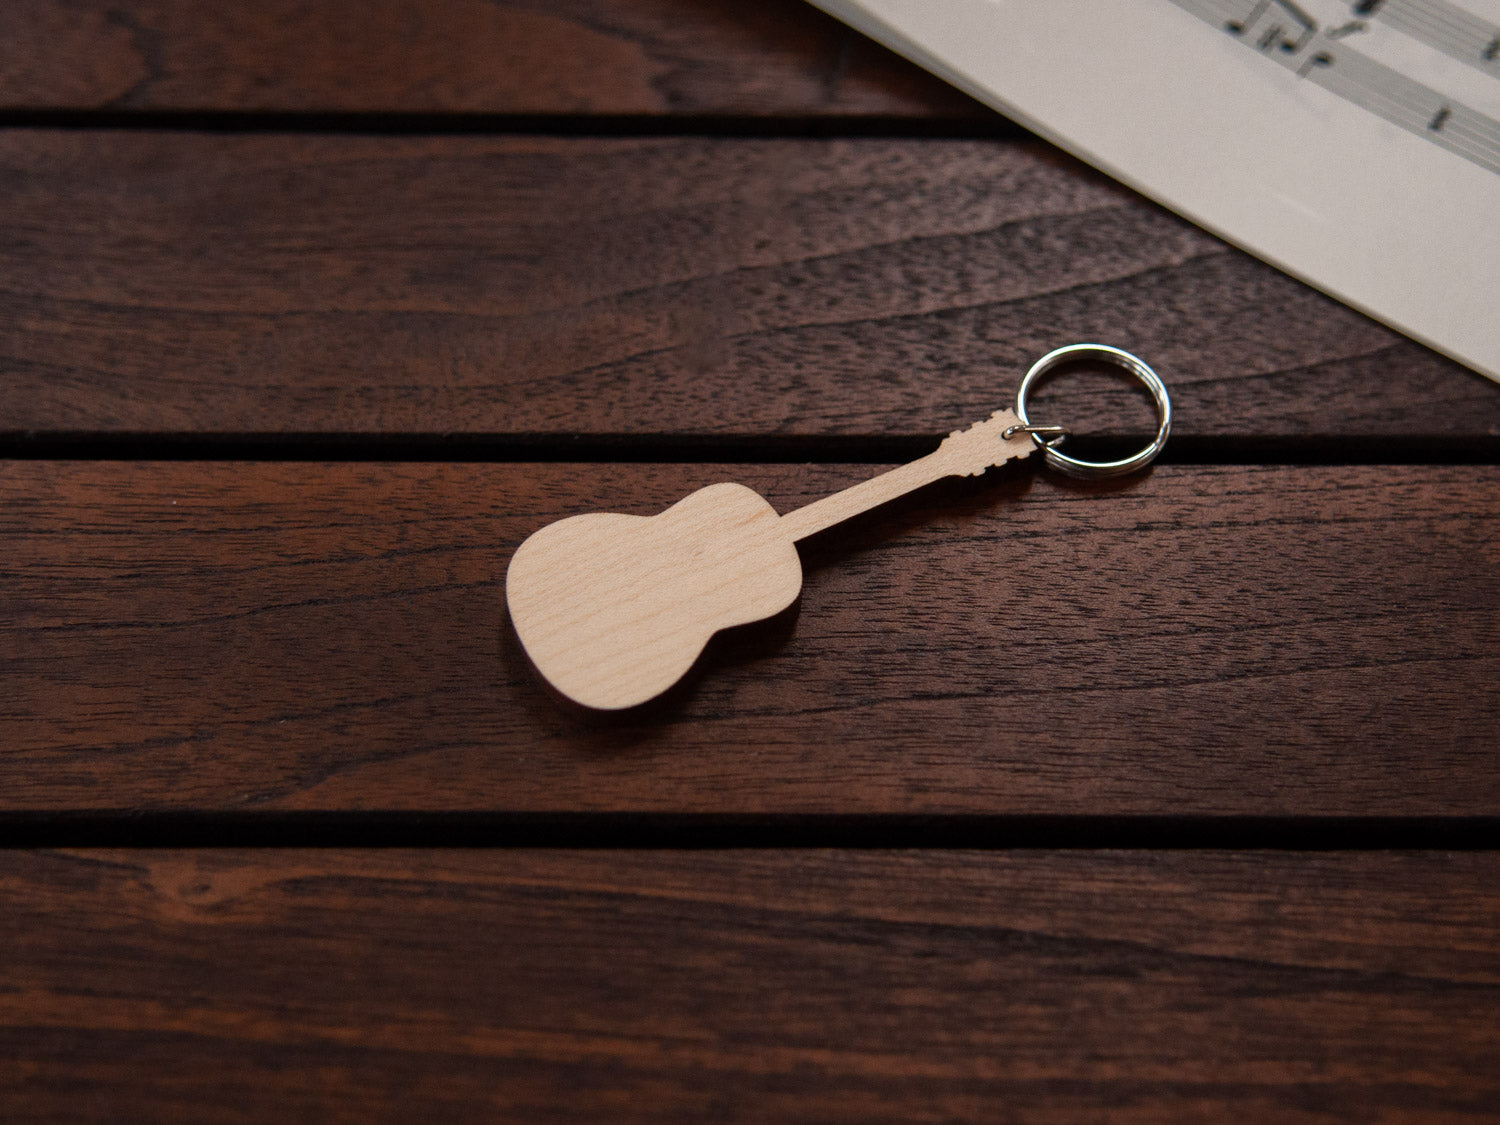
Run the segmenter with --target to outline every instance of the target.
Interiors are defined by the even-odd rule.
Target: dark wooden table
[[[40,0],[0,8],[0,1048],[0,1118],[17,1121],[808,1120],[1478,1120],[1500,1110],[1500,388],[1177,220],[793,0],[606,0],[193,4],[186,0]],[[1120,485],[1079,485],[1022,466],[928,491],[806,544],[799,610],[716,641],[687,685],[641,713],[605,721],[559,707],[533,678],[504,617],[503,568],[525,534],[562,514],[601,508],[646,513],[717,478],[751,483],[783,510],[930,449],[940,435],[1006,404],[1025,365],[1052,346],[1096,338],[1148,356],[1173,388],[1177,430],[1158,467]],[[1149,411],[1102,377],[1055,385],[1050,405],[1078,429],[1125,436]]]

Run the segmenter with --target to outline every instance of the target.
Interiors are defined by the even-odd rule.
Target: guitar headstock
[[[997,410],[988,419],[952,433],[942,442],[938,452],[950,465],[949,475],[976,476],[1009,460],[1027,457],[1037,447],[1028,433],[1017,433],[1008,439],[1003,435],[1008,428],[1023,424],[1012,410]]]

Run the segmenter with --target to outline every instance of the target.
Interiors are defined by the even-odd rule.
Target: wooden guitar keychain
[[[949,435],[935,452],[782,516],[748,486],[726,482],[705,486],[653,517],[598,512],[562,519],[535,532],[518,548],[507,570],[506,593],[511,620],[529,657],[548,682],[564,696],[589,708],[615,710],[642,704],[670,688],[688,671],[711,636],[719,630],[773,616],[797,599],[803,578],[796,542],[918,488],[950,476],[973,476],[1040,448],[1049,466],[1074,477],[1116,477],[1145,467],[1161,452],[1169,434],[1171,411],[1167,389],[1153,370],[1133,354],[1101,344],[1076,344],[1049,352],[1028,371],[1018,390],[1014,411],[996,411],[989,419]],[[1026,400],[1034,383],[1060,363],[1097,359],[1123,368],[1147,387],[1155,401],[1159,422],[1154,441],[1133,456],[1113,462],[1084,461],[1064,455],[1056,448],[1068,434],[1064,427],[1031,425]]]

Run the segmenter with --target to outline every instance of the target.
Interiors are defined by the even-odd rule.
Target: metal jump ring
[[[1071,431],[1067,427],[1056,425],[1017,424],[1006,427],[1002,432],[1002,438],[1009,442],[1018,432],[1031,435],[1047,447],[1054,448],[1070,435]],[[1041,438],[1050,438],[1042,443]]]
[[[1015,412],[1044,455],[1048,465],[1067,475],[1079,478],[1108,478],[1127,474],[1145,467],[1162,451],[1169,433],[1171,420],[1170,400],[1164,383],[1146,363],[1130,353],[1107,345],[1086,343],[1061,347],[1045,355],[1032,366],[1023,379],[1017,393]],[[1025,401],[1034,383],[1058,365],[1081,359],[1095,359],[1123,368],[1147,387],[1155,401],[1159,422],[1155,438],[1149,445],[1128,458],[1106,462],[1087,461],[1067,456],[1055,448],[1055,441],[1047,441],[1040,433],[1032,432]]]

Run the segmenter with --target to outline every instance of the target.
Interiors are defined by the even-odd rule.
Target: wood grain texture
[[[869,474],[870,466],[10,463],[0,471],[0,807],[7,809],[301,809],[1082,814],[1493,815],[1500,811],[1500,472],[1493,468],[1162,468],[1114,487],[1071,483],[1023,467],[934,488],[801,546],[806,579],[798,609],[713,643],[696,673],[657,707],[605,723],[551,699],[529,668],[505,618],[501,582],[512,549],[539,526],[570,513],[601,510],[650,515],[703,483],[738,479],[786,511]]]
[[[317,4],[279,0],[250,5],[203,5],[187,0],[41,0],[0,10],[0,108],[530,114],[868,116],[986,120],[991,114],[966,97],[798,0],[761,0],[753,5],[717,0],[456,0],[434,5],[415,0],[328,0]]]
[[[1500,1099],[1499,861],[1491,854],[626,852],[128,851],[0,855],[0,1109],[9,1120],[381,1121],[448,1120],[994,1121],[998,1108],[1024,1121],[1483,1121]]]
[[[1038,144],[969,141],[318,137],[24,131],[0,134],[0,431],[783,435],[937,435],[1008,403],[1027,365],[1055,346],[1087,340],[1115,344],[1145,357],[1172,387],[1176,436],[1493,436],[1500,433],[1500,388],[1238,252]],[[1058,413],[1079,431],[1120,432],[1119,403],[1093,387],[1059,388]]]

